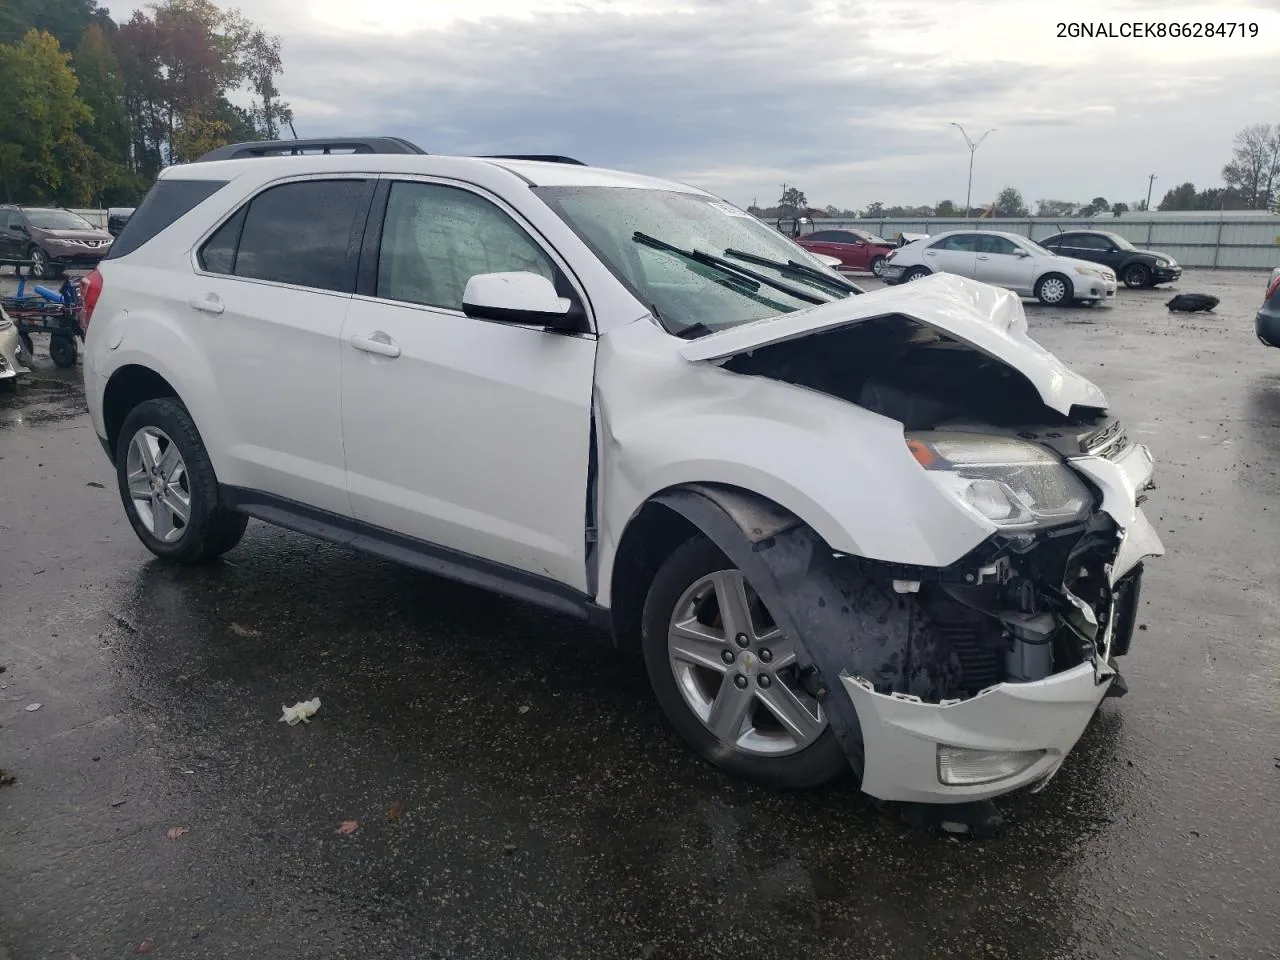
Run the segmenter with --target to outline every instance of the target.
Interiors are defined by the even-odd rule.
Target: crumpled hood
[[[1025,312],[1018,297],[1009,291],[950,274],[936,274],[914,282],[748,323],[683,344],[680,352],[689,361],[718,361],[766,346],[836,329],[877,317],[896,314],[906,316],[962,342],[1020,372],[1034,385],[1046,406],[1068,416],[1074,406],[1106,409],[1106,397],[1096,385],[1075,373],[1028,335]]]

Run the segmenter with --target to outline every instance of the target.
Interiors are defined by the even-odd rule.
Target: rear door
[[[188,301],[176,306],[188,315],[188,327],[220,388],[228,464],[219,466],[222,481],[344,517],[350,516],[341,433],[340,384],[340,334],[354,290],[359,248],[376,180],[366,176],[303,178],[273,185],[255,195],[219,226],[198,249],[196,273]]]
[[[342,420],[349,488],[355,516],[364,523],[579,590],[586,591],[586,496],[590,458],[592,393],[596,345],[594,333],[569,334],[466,316],[461,297],[472,275],[527,270],[551,278],[564,295],[583,301],[562,261],[502,200],[467,184],[429,179],[387,177],[379,191],[361,264],[360,288],[342,331]]]
[[[974,279],[976,271],[976,246],[982,235],[975,233],[965,233],[945,237],[933,243],[922,251],[924,264],[932,271],[949,273]]]

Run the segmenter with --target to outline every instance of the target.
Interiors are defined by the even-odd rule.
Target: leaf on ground
[[[185,826],[170,827],[166,833],[166,837],[170,840],[176,840],[190,832],[189,828]]]
[[[359,822],[355,820],[348,820],[342,822],[335,832],[336,834],[344,836],[350,835],[357,831],[359,827]]]
[[[151,954],[155,948],[154,942],[150,938],[139,943],[135,948],[135,954]]]
[[[86,487],[91,487],[101,489],[105,489],[104,484],[96,481],[90,481],[86,483]]]
[[[386,816],[387,820],[392,821],[398,820],[401,816],[403,811],[403,805],[399,802],[393,802],[386,812]]]
[[[4,787],[16,783],[16,778],[13,776],[7,773],[2,769],[0,769],[0,787]]]
[[[248,638],[260,636],[258,631],[243,626],[233,622],[230,626],[230,630],[239,636]]]
[[[24,708],[28,712],[33,712],[42,708],[42,704],[38,702],[33,703],[29,704]]]

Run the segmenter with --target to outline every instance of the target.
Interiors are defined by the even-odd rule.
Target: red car
[[[840,260],[843,269],[869,271],[878,277],[882,275],[886,256],[895,249],[895,244],[889,240],[852,228],[820,230],[795,237],[796,242],[811,253],[834,257]]]

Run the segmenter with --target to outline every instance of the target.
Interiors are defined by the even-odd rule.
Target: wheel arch
[[[797,515],[769,498],[749,490],[727,484],[690,482],[671,486],[652,495],[633,513],[619,540],[609,578],[610,590],[609,605],[615,643],[620,647],[635,651],[640,649],[643,606],[651,584],[663,562],[681,544],[696,536],[702,536],[720,545],[713,533],[695,523],[672,505],[678,495],[696,495],[706,502],[706,508],[720,514],[725,522],[732,523],[749,542],[758,544],[781,532],[803,524]]]
[[[147,366],[130,363],[122,366],[113,372],[107,382],[103,395],[102,414],[109,454],[114,462],[120,431],[130,412],[139,404],[149,400],[167,397],[182,401],[180,394],[166,378]]]

